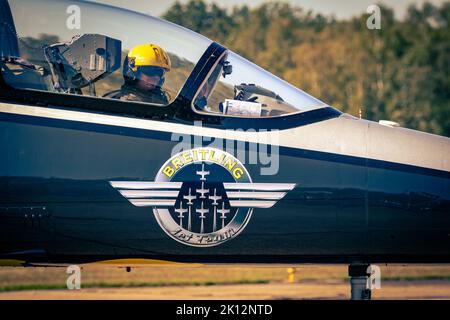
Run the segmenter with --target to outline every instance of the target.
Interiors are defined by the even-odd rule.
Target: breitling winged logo
[[[142,181],[111,181],[110,183],[114,188],[118,189],[119,193],[129,200],[132,204],[138,207],[173,207],[179,197],[183,182],[164,182]],[[263,208],[270,208],[286,195],[286,193],[294,188],[295,184],[287,183],[223,183],[226,194],[232,207]],[[212,189],[205,189],[205,184],[202,184],[201,188],[195,190],[191,189],[189,194],[183,195],[183,198],[189,201],[207,197],[214,201],[217,195],[211,194]]]
[[[296,186],[292,183],[256,183],[252,182],[248,172],[240,162],[229,154],[217,149],[209,148],[191,149],[189,154],[176,155],[164,164],[154,181],[109,181],[112,186],[133,205],[139,207],[152,207],[157,221],[165,232],[177,241],[194,246],[213,246],[228,240],[240,233],[248,222],[254,208],[271,208],[291,190]],[[186,163],[181,162],[181,158],[193,160]]]

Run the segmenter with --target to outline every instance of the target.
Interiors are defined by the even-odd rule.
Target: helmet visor
[[[138,70],[140,73],[145,75],[149,77],[153,77],[157,76],[162,78],[165,72],[166,71],[162,68],[153,66],[142,66],[138,68]]]

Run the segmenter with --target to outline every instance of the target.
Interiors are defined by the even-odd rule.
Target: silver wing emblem
[[[110,181],[111,186],[118,190],[119,193],[130,201],[134,206],[141,207],[173,207],[179,194],[183,182],[164,182],[142,181]],[[231,207],[260,208],[271,208],[291,190],[295,187],[295,183],[224,183],[224,187]],[[184,197],[190,201],[196,199],[195,190],[193,190],[194,194]]]

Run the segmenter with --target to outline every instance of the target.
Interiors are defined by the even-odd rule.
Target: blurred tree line
[[[406,127],[443,135],[450,136],[450,1],[438,6],[428,3],[420,7],[410,6],[404,20],[395,20],[392,9],[381,5],[381,30],[369,30],[366,25],[369,14],[343,21],[310,12],[286,3],[269,2],[252,9],[245,5],[226,10],[215,4],[207,4],[200,0],[192,0],[185,4],[175,3],[162,17],[200,33],[222,44],[314,96],[343,111],[358,116],[360,108],[364,118],[376,121],[383,119],[395,121]]]

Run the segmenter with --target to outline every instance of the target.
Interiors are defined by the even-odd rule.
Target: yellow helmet
[[[136,72],[140,66],[141,67],[150,66],[163,68],[166,71],[170,71],[171,67],[171,62],[169,57],[165,50],[159,46],[154,44],[149,43],[147,44],[143,44],[133,47],[128,54],[128,61],[130,69]]]

